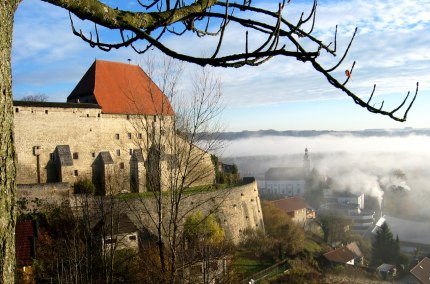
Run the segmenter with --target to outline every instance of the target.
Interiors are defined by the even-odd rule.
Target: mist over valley
[[[315,169],[318,173],[332,181],[331,189],[340,190],[347,190],[353,193],[363,193],[367,196],[372,196],[381,202],[385,193],[386,199],[384,213],[397,217],[410,220],[430,222],[430,209],[427,201],[430,196],[430,152],[428,146],[430,142],[430,134],[426,130],[403,129],[399,130],[381,130],[354,132],[294,131],[295,135],[288,135],[288,131],[282,132],[270,131],[272,135],[263,135],[264,131],[260,131],[260,135],[252,135],[248,132],[236,134],[236,139],[230,134],[222,153],[223,163],[236,163],[242,176],[253,176],[260,180],[264,180],[265,173],[269,168],[278,167],[302,167],[305,148],[309,148],[309,156],[311,160],[311,169]]]

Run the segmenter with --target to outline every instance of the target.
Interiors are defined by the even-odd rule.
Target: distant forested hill
[[[225,132],[217,133],[217,138],[224,140],[232,140],[250,138],[254,137],[275,136],[304,137],[313,137],[325,135],[340,136],[370,137],[403,137],[411,135],[417,135],[430,136],[430,128],[416,129],[407,127],[400,129],[369,129],[357,131],[344,131],[322,130],[289,130],[285,131],[269,130],[248,131],[234,132]]]

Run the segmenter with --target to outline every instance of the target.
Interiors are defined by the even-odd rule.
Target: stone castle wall
[[[248,229],[264,229],[263,217],[261,209],[261,205],[256,182],[254,181],[247,184],[231,188],[220,190],[214,190],[209,192],[196,194],[191,196],[184,196],[181,203],[181,213],[184,217],[181,221],[185,221],[186,217],[194,212],[200,211],[204,214],[214,213],[218,221],[225,231],[226,239],[230,240],[235,243],[239,243],[241,239],[241,233]],[[70,184],[65,183],[58,183],[54,184],[22,185],[18,186],[18,200],[22,203],[23,199],[27,206],[25,212],[37,210],[37,207],[47,203],[60,204],[67,201],[74,208],[75,212],[79,212],[79,204],[83,203],[82,196],[69,193]],[[153,198],[143,198],[138,200],[133,200],[119,201],[122,203],[116,205],[118,209],[128,214],[129,218],[133,220],[137,227],[149,229],[150,231],[155,232],[154,224],[151,220],[151,215],[156,217],[156,206]],[[100,199],[95,197],[92,201],[95,208]],[[97,214],[95,214],[93,222],[97,222]],[[169,210],[167,205],[165,210]]]
[[[53,205],[58,206],[65,202],[68,202],[69,200],[71,189],[71,185],[68,183],[49,183],[45,184],[32,184],[18,185],[18,191],[17,189],[18,197],[18,207],[21,212],[33,212],[38,210],[42,207],[46,205]]]
[[[224,229],[226,234],[226,238],[233,241],[234,243],[238,243],[241,239],[241,233],[248,229],[260,229],[264,230],[264,226],[260,200],[257,187],[257,183],[254,180],[253,182],[232,188],[201,194],[195,197],[187,203],[187,209],[191,209],[200,203],[203,206],[194,208],[194,210],[199,210],[206,214],[213,212],[217,217],[219,222]]]
[[[234,243],[239,243],[241,239],[241,234],[247,229],[264,229],[263,217],[261,209],[261,205],[256,182],[254,181],[248,184],[226,189],[212,190],[207,192],[190,195],[184,195],[181,199],[179,216],[183,216],[179,222],[180,230],[182,224],[190,214],[200,211],[205,216],[212,213],[216,216],[217,220],[224,230],[226,239],[230,240]],[[121,207],[135,224],[139,224],[152,232],[156,232],[155,224],[153,220],[157,220],[156,209],[156,204],[153,198],[144,198],[136,200],[128,200],[125,208]],[[168,218],[170,210],[169,203],[166,198],[164,201],[164,216]]]

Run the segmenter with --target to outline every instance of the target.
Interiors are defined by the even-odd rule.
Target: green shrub
[[[74,189],[74,193],[77,194],[94,194],[96,190],[95,186],[94,185],[90,180],[86,179],[82,179],[75,182],[73,187]]]

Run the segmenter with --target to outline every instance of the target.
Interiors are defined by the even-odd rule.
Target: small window
[[[133,153],[133,149],[129,149],[129,154],[132,155]]]
[[[130,237],[129,235],[129,240],[134,241],[136,240],[136,236],[135,235],[131,235]]]
[[[48,110],[45,110],[45,114],[48,114]]]
[[[19,112],[19,108],[15,108],[15,112],[18,113]]]
[[[101,116],[99,112],[98,115],[99,118]]]
[[[89,114],[86,114],[87,118],[89,117]]]
[[[120,139],[120,135],[117,133],[116,135],[115,133],[115,137],[118,141]]]
[[[91,154],[93,158],[96,156],[95,152],[92,152]]]
[[[138,139],[142,139],[142,133],[138,133]]]
[[[131,139],[132,138],[132,134],[130,133],[128,133],[128,138]]]
[[[40,146],[33,146],[33,155],[38,156],[40,155]]]
[[[78,176],[78,170],[74,170],[74,176]]]
[[[126,114],[128,115],[126,117],[128,121],[130,119],[130,115]]]
[[[75,159],[75,160],[79,158],[79,156],[78,152],[74,152],[73,155],[73,159]]]
[[[120,156],[121,152],[120,154],[120,149],[117,149],[116,151],[116,155],[119,156]]]
[[[123,162],[121,162],[120,165],[120,169],[124,169],[125,166]]]

